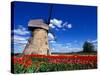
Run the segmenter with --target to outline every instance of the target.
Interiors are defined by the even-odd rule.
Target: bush
[[[32,66],[26,69],[26,73],[32,73],[36,72],[37,67],[33,64]]]
[[[17,63],[15,64],[14,65],[14,71],[15,75],[17,73],[25,73],[25,70],[23,66]]]
[[[57,66],[56,68],[57,65],[53,63],[48,63],[48,65],[47,63],[48,67],[47,71],[57,71]]]
[[[45,63],[41,63],[39,67],[39,72],[46,72],[48,68],[47,64]]]

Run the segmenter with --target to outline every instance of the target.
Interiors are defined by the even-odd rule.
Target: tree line
[[[95,51],[95,45],[94,47],[93,43],[86,41],[85,41],[83,45],[83,52],[91,52]]]

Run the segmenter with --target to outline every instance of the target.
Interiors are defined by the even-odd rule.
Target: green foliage
[[[45,58],[32,58],[32,61],[35,62],[48,62],[48,59],[47,58],[43,59]]]
[[[26,73],[32,73],[36,72],[37,67],[33,64],[32,66],[26,69]]]
[[[97,65],[95,63],[89,64],[79,64],[75,63],[77,64],[73,63],[68,63],[70,64],[62,63],[51,63],[47,61],[47,58],[32,58],[32,62],[33,61],[31,66],[29,67],[24,67],[24,66],[17,63],[14,64],[14,73],[30,73],[43,72],[57,71],[62,71],[71,70],[75,70],[88,69],[97,68]]]
[[[45,63],[41,63],[39,67],[39,72],[46,72],[48,67],[46,66],[49,66]]]
[[[91,43],[87,41],[86,40],[83,46],[83,52],[90,52],[94,51],[94,45]]]
[[[67,64],[61,63],[57,64],[53,63],[41,63],[37,68],[34,63],[31,67],[27,68],[23,67],[22,65],[16,64],[14,66],[14,73],[29,73],[42,72],[46,72],[55,71],[59,71],[72,70],[77,70],[86,69],[90,69],[91,68],[92,70],[92,66],[88,64],[84,65],[86,64],[83,65],[81,64]],[[93,66],[93,68],[96,68],[96,66]]]
[[[57,71],[57,66],[56,68],[57,65],[53,63],[49,63],[48,64],[47,63],[48,67],[47,71],[49,72],[50,71]]]
[[[15,75],[17,73],[25,73],[25,68],[21,65],[17,63],[15,64],[14,65],[14,71]]]
[[[63,71],[67,69],[65,68],[67,68],[65,64],[57,64],[57,71]]]

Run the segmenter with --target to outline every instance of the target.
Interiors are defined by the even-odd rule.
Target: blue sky
[[[93,42],[96,46],[97,40],[97,8],[94,6],[85,6],[71,5],[53,4],[52,6],[52,10],[51,14],[50,23],[49,25],[50,29],[48,34],[50,49],[53,52],[74,52],[81,51],[82,49],[83,42],[87,40]],[[24,2],[14,2],[13,5],[13,14],[12,18],[13,24],[11,25],[15,27],[13,28],[12,26],[12,40],[14,40],[13,46],[14,44],[14,49],[11,50],[15,52],[16,53],[18,53],[23,51],[27,42],[27,41],[31,35],[30,31],[28,29],[28,24],[29,20],[34,19],[43,19],[45,22],[46,24],[48,21],[48,16],[49,18],[51,4],[36,3]]]

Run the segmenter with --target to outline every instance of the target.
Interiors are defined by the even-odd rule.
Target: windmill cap
[[[34,20],[30,20],[28,24],[28,27],[33,27],[34,29],[34,27],[38,28],[42,28],[48,30],[49,28],[49,26],[45,23],[44,23],[43,19],[36,19]]]

